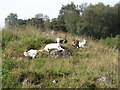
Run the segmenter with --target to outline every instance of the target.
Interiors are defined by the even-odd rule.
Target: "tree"
[[[59,13],[60,14],[59,17],[64,20],[61,21],[64,21],[63,24],[65,27],[66,31],[67,31],[74,34],[76,33],[77,26],[76,25],[77,21],[79,20],[80,12],[77,6],[75,6],[73,2],[71,4],[67,4],[66,6],[63,5]]]
[[[41,28],[44,27],[44,23],[43,19],[39,18],[32,18],[27,20],[26,19],[26,24],[29,25],[33,26],[37,28]]]
[[[26,25],[26,20],[20,19],[18,19],[17,22],[17,26],[21,26]]]
[[[76,7],[72,1],[71,4],[67,4],[65,7],[64,4],[59,12],[60,15],[68,14],[75,13],[79,14],[79,10],[77,9],[77,5]]]
[[[41,13],[38,14],[37,15],[36,13],[35,18],[42,19],[44,18],[43,14]]]
[[[35,18],[39,19],[43,19],[45,21],[49,20],[49,17],[46,15],[44,15],[41,13],[38,14],[37,15],[36,13]]]
[[[82,4],[78,6],[79,12],[80,10],[80,15],[82,15],[82,14],[85,10],[86,9],[92,6],[92,4],[89,4],[89,5],[86,3],[82,3]]]
[[[36,14],[34,20],[35,18],[34,23],[38,25],[34,25],[38,27],[36,28],[40,27],[44,27],[45,29],[50,27],[50,20],[48,16],[46,15],[44,15],[42,13]],[[32,23],[33,23],[33,22],[32,21]]]
[[[51,29],[58,30],[57,23],[57,18],[53,18],[51,21],[50,26]]]
[[[117,26],[114,26],[118,24],[116,23],[115,22],[115,17],[116,19],[115,13],[113,9],[113,7],[107,6],[106,7],[103,3],[99,3],[95,5],[85,9],[85,12],[84,10],[82,17],[81,15],[82,20],[81,27],[81,32],[88,36],[90,36],[94,38],[100,39],[101,38],[105,38],[112,35],[114,36],[116,34],[116,30],[114,28]]]
[[[8,27],[13,27],[17,25],[17,18],[18,18],[17,14],[11,13],[5,18],[5,26]]]
[[[115,13],[115,19],[117,23],[116,26],[117,24],[116,28],[117,26],[116,31],[117,29],[117,34],[120,34],[120,29],[119,31],[120,27],[120,20],[119,22],[120,18],[120,0],[117,4],[116,3],[114,7]]]

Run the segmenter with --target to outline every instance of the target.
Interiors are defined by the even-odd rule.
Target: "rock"
[[[72,54],[71,52],[64,50],[66,51],[58,50],[52,50],[49,54],[49,55],[58,56],[56,57],[61,56],[70,56],[71,58]]]
[[[43,84],[39,84],[38,86],[37,84],[37,87],[42,88]]]
[[[112,79],[108,77],[101,77],[96,80],[96,81],[100,83],[103,83],[108,84],[112,83]]]
[[[56,55],[61,54],[59,53],[63,51],[59,50],[53,50],[48,54],[51,55]]]
[[[28,83],[28,79],[24,79],[26,80],[23,80],[22,85],[24,85]]]

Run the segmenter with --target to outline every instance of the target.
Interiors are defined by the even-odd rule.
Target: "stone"
[[[49,55],[58,56],[56,57],[61,56],[67,56],[71,57],[72,55],[72,53],[66,50],[65,51],[59,50],[52,50],[49,54]]]
[[[101,77],[99,78],[95,81],[102,83],[108,84],[112,83],[112,79],[108,77]]]

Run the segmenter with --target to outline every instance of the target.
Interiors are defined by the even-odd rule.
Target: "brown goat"
[[[73,40],[72,45],[74,47],[80,48],[79,47],[79,40]]]

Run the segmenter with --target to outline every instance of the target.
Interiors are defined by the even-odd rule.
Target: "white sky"
[[[114,6],[117,2],[118,4],[119,0],[0,0],[0,27],[3,27],[4,25],[4,19],[11,13],[15,13],[17,14],[19,19],[26,19],[34,17],[35,15],[39,13],[43,13],[44,15],[48,15],[50,19],[57,17],[59,13],[60,8],[61,10],[62,5],[65,5],[69,3],[74,2],[75,6],[76,4],[79,5],[86,2],[86,3],[90,3],[95,4],[99,2],[101,2],[105,4],[106,5],[108,4]]]

